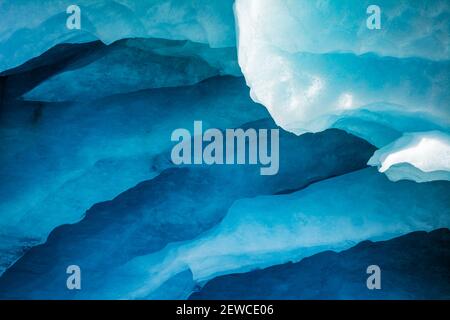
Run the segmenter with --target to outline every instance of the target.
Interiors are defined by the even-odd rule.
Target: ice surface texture
[[[209,1],[195,0],[191,1],[175,0],[102,0],[98,1],[82,0],[76,2],[82,12],[81,31],[66,29],[66,8],[71,4],[61,0],[45,0],[41,1],[27,0],[19,1],[1,1],[0,6],[0,71],[15,67],[43,53],[52,47],[61,43],[77,43],[100,40],[107,45],[119,39],[140,37],[149,38],[159,38],[173,40],[187,40],[207,44],[214,48],[235,46],[234,18],[232,8],[233,0]]]
[[[59,73],[51,77],[23,96],[26,100],[55,102],[66,101],[83,101],[121,93],[131,92],[153,88],[185,86],[195,84],[205,79],[220,75],[230,75],[241,76],[240,70],[238,66],[235,48],[211,48],[206,44],[196,43],[188,41],[174,41],[155,39],[124,39],[104,47],[97,47],[69,64]]]
[[[0,294],[4,298],[19,297],[28,298],[47,297],[76,298],[100,296],[138,298],[143,296],[133,291],[121,290],[117,286],[130,286],[136,283],[142,285],[148,279],[132,269],[126,281],[104,281],[113,278],[112,272],[135,257],[157,252],[170,242],[190,240],[198,236],[220,222],[236,199],[264,194],[282,193],[301,188],[315,181],[363,168],[374,147],[364,141],[338,130],[331,130],[323,133],[298,137],[290,133],[283,133],[280,138],[280,151],[284,156],[280,157],[280,173],[274,176],[260,176],[258,166],[223,166],[175,168],[167,169],[153,179],[141,183],[110,201],[97,204],[90,209],[79,223],[58,227],[50,235],[45,244],[33,248],[4,273],[0,280]],[[84,269],[85,289],[79,292],[69,291],[59,285],[67,275],[59,270],[70,264],[77,264]],[[264,128],[272,126],[270,122],[263,121],[250,125]],[[151,267],[147,264],[138,264],[144,271]],[[37,268],[43,272],[38,276],[31,271]],[[116,286],[115,290],[107,289],[108,285]],[[150,289],[143,294],[151,294]],[[166,270],[171,275],[172,269]],[[19,270],[25,270],[25,275]]]
[[[450,4],[445,0],[415,2],[386,0],[377,2],[382,11],[382,26],[380,30],[371,30],[366,27],[366,10],[373,2],[354,0],[335,1],[247,0],[237,0],[235,9],[238,32],[238,45],[239,62],[251,91],[252,98],[266,106],[276,123],[287,130],[298,133],[309,131],[315,132],[336,126],[373,141],[379,148],[393,141],[395,131],[399,133],[443,129],[448,133],[450,120],[450,42],[448,37],[450,28]],[[417,175],[405,169],[401,178],[415,180]],[[430,152],[426,155],[431,163],[442,155]],[[423,128],[425,118],[428,126],[432,124],[432,128]],[[369,119],[367,112],[373,114]]]
[[[450,253],[448,249],[450,245],[450,231],[445,228],[428,233],[422,232],[415,232],[388,241],[376,242],[365,241],[348,250],[338,253],[328,251],[313,256],[298,263],[289,263],[243,274],[234,274],[220,277],[209,282],[198,292],[192,295],[190,299],[350,299],[448,299],[448,295],[450,283],[448,273],[450,266]],[[367,290],[366,283],[366,268],[377,260],[382,268],[382,290]]]
[[[183,280],[192,279],[192,290],[195,283],[204,281],[218,275],[234,272],[244,272],[253,269],[301,259],[325,250],[340,250],[348,248],[364,239],[383,240],[416,230],[432,230],[442,226],[450,226],[450,217],[448,193],[450,187],[449,182],[438,182],[423,184],[407,181],[393,183],[374,169],[370,168],[315,183],[306,188],[288,195],[271,195],[236,201],[228,211],[226,216],[215,228],[194,240],[171,244],[162,250],[149,255],[135,258],[110,275],[112,279],[130,279],[123,288],[109,294],[110,298],[144,298],[148,296],[160,298],[161,291],[160,286],[165,287],[166,283],[173,281],[172,277],[184,276]],[[172,288],[172,298],[182,297],[184,288],[176,293]],[[113,286],[106,286],[107,290],[101,288],[96,294],[113,291]],[[426,199],[433,199],[432,203]]]
[[[223,77],[210,79],[193,87],[181,87],[142,91],[138,93],[116,96],[90,102],[68,102],[60,104],[30,103],[6,103],[2,118],[3,124],[0,128],[0,163],[0,176],[2,180],[0,210],[1,214],[0,226],[3,233],[43,240],[53,228],[63,223],[77,222],[91,206],[98,202],[110,199],[140,182],[152,178],[170,165],[171,132],[177,128],[190,128],[194,120],[203,119],[205,129],[209,127],[220,128],[238,127],[247,122],[268,116],[262,107],[253,103],[246,92],[242,78]],[[186,101],[190,101],[188,109]]]
[[[381,172],[385,172],[391,180],[396,181],[413,177],[415,181],[420,182],[438,180],[450,180],[450,136],[437,131],[423,132],[410,134],[406,134],[392,143],[376,151],[374,155],[368,162],[371,165],[378,166]],[[433,153],[433,157],[428,156]]]
[[[342,253],[324,253],[308,260],[301,260],[324,250],[345,250],[364,240],[385,240],[413,231],[450,227],[450,153],[450,110],[449,1],[379,0],[382,16],[381,30],[366,29],[367,9],[371,2],[364,0],[264,0],[210,1],[154,0],[78,1],[82,13],[81,30],[65,29],[67,3],[59,0],[0,2],[0,252],[0,298],[68,298],[185,299],[207,282],[195,297],[210,298],[231,289],[231,297],[271,297],[362,298],[360,286],[364,285],[366,254],[389,267],[408,266],[416,255],[423,257],[424,267],[391,281],[399,272],[386,273],[389,291],[381,292],[378,298],[450,297],[443,268],[448,268],[448,231],[418,234],[387,243],[363,244]],[[178,128],[192,129],[194,120],[203,120],[203,128],[280,128],[280,170],[276,176],[260,176],[259,166],[174,166],[170,161],[171,132]],[[67,265],[80,265],[82,272],[82,290],[66,290]],[[324,264],[337,266],[337,281],[313,283]],[[310,297],[296,287],[310,278]],[[417,288],[406,283],[414,276],[421,277]],[[436,266],[435,275],[423,275],[428,266]],[[254,291],[241,289],[254,280]],[[404,293],[414,288],[415,296]]]

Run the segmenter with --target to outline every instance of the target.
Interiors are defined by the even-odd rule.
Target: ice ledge
[[[450,136],[445,133],[437,131],[432,131],[428,132],[422,132],[406,133],[398,139],[384,147],[376,151],[368,162],[369,165],[378,167],[378,170],[386,174],[390,180],[394,181],[403,180],[412,180],[418,182],[424,182],[438,180],[450,180]]]

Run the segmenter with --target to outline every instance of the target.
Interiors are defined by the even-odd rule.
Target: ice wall
[[[120,40],[108,46],[103,46],[89,51],[79,58],[71,62],[58,73],[52,76],[24,95],[25,100],[52,102],[71,101],[83,101],[97,99],[102,97],[154,88],[177,87],[192,85],[209,78],[221,75],[227,75],[242,76],[237,61],[235,48],[211,48],[206,44],[183,41],[139,38]]]
[[[346,0],[342,1],[237,0],[235,6],[238,35],[238,47],[239,63],[245,76],[252,98],[265,106],[278,124],[287,130],[297,133],[314,132],[337,126],[367,139],[373,139],[379,148],[391,142],[404,132],[435,130],[449,131],[450,126],[450,53],[449,49],[450,7],[448,1],[423,1],[419,2],[386,0],[376,2],[381,10],[381,29],[372,30],[367,27],[367,8],[373,3],[369,1]],[[429,162],[441,155],[428,152]],[[403,178],[414,180],[414,175],[404,175]],[[423,128],[425,117],[428,122],[428,129]],[[403,127],[396,124],[402,122]]]
[[[161,38],[173,40],[188,40],[207,44],[214,47],[235,47],[234,19],[232,8],[233,0],[210,1],[156,0],[102,0],[98,1],[84,0],[75,1],[81,10],[81,30],[66,28],[66,21],[69,16],[66,12],[68,6],[72,4],[62,0],[45,0],[41,1],[25,0],[18,1],[1,1],[0,7],[0,72],[17,66],[43,53],[52,47],[60,43],[75,43],[100,40],[106,44],[125,38],[143,37],[152,38]]]
[[[162,295],[162,289],[182,274],[190,273],[188,279],[192,279],[190,290],[194,290],[194,282],[201,283],[218,275],[242,272],[302,259],[323,251],[348,249],[362,240],[384,240],[417,230],[431,231],[437,228],[450,226],[450,216],[448,194],[450,183],[442,181],[423,184],[408,181],[393,183],[373,167],[315,183],[309,187],[287,195],[274,195],[243,199],[236,201],[219,224],[211,230],[194,240],[170,244],[162,250],[148,255],[137,257],[115,270],[109,275],[110,279],[127,279],[120,288],[116,285],[119,281],[111,281],[114,285],[99,286],[91,295],[106,295],[110,298],[141,299],[149,295],[155,298],[168,297]],[[184,286],[180,285],[180,290],[172,292],[172,299],[183,293]],[[185,277],[179,283],[186,283]]]
[[[1,263],[9,264],[12,256],[21,256],[23,248],[18,245],[28,239],[29,245],[44,241],[51,230],[61,224],[77,222],[94,203],[111,199],[142,181],[153,178],[163,170],[171,166],[170,149],[173,145],[169,137],[175,128],[190,128],[196,119],[203,119],[205,129],[209,127],[220,128],[237,127],[252,120],[267,117],[267,112],[248,97],[243,79],[232,77],[219,77],[191,86],[148,90],[86,102],[66,102],[58,104],[37,102],[33,103],[6,103],[2,112],[2,125],[0,129],[0,178],[2,182],[0,190],[0,234],[3,238],[4,250],[0,255]],[[12,247],[14,253],[2,254],[9,252]]]

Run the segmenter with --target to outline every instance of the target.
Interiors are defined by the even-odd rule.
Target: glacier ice
[[[449,1],[379,0],[382,11],[382,30],[366,29],[368,0],[237,0],[233,9],[233,1],[133,0],[95,1],[79,0],[82,13],[82,31],[65,29],[67,3],[59,0],[0,2],[0,221],[0,274],[0,298],[186,298],[198,284],[213,277],[301,259],[326,249],[343,250],[364,239],[386,239],[407,232],[449,226],[449,181],[449,171],[450,98]],[[176,128],[187,128],[196,120],[202,120],[205,127],[226,128],[243,127],[276,128],[266,112],[286,131],[280,130],[280,173],[272,177],[261,177],[257,168],[247,166],[217,167],[173,167],[170,161],[170,132]],[[66,266],[77,263],[83,268],[84,290],[77,292],[64,290]],[[250,88],[250,100],[242,75]]]
[[[152,178],[170,165],[170,156],[163,156],[171,147],[170,135],[174,128],[190,126],[194,120],[203,118],[205,127],[225,128],[237,127],[252,120],[267,117],[267,112],[248,97],[242,78],[228,77],[219,77],[207,80],[194,86],[155,89],[105,98],[89,102],[63,103],[7,103],[2,111],[0,131],[0,176],[2,183],[0,190],[0,234],[11,241],[6,248],[17,248],[18,255],[23,252],[17,244],[28,238],[32,244],[43,241],[51,230],[60,224],[77,222],[83,216],[85,211],[95,203],[108,200],[140,182]],[[10,254],[1,254],[1,259],[9,260]]]
[[[446,299],[450,290],[450,283],[448,279],[448,270],[450,270],[450,230],[443,228],[429,232],[414,232],[386,241],[373,242],[369,241],[360,242],[356,246],[341,252],[328,251],[320,253],[296,263],[287,263],[245,273],[220,276],[209,281],[200,289],[196,290],[189,298],[195,300],[214,299],[221,300],[298,299],[302,300],[309,299],[374,299],[378,300],[385,299],[417,300],[430,299]],[[366,285],[367,267],[375,263],[382,268],[381,290],[368,290]]]
[[[339,23],[320,19],[316,21],[312,18],[319,14],[327,15],[328,11],[338,10],[353,5],[357,8],[366,8],[367,1],[321,1],[320,5],[309,1],[279,1],[275,0],[253,1],[238,1],[236,3],[236,10],[239,41],[239,62],[254,99],[266,106],[277,123],[286,129],[299,132],[310,131],[319,131],[330,126],[330,116],[344,116],[347,111],[362,108],[373,103],[387,102],[397,106],[397,110],[415,112],[420,111],[437,116],[443,116],[448,122],[449,118],[448,110],[450,73],[448,52],[437,60],[431,60],[429,56],[413,53],[402,55],[382,51],[386,46],[373,45],[361,52],[345,46],[347,42],[360,44],[371,37],[364,34],[371,31],[348,33],[346,20]],[[307,33],[305,28],[325,33],[328,29],[343,47],[335,47],[324,35]],[[328,47],[323,50],[312,50],[303,40],[305,36]],[[365,10],[362,10],[362,18],[349,17],[341,12],[335,12],[331,17],[350,19],[356,23],[365,21]],[[390,32],[388,23],[384,28],[382,39],[388,39],[396,33]],[[426,18],[432,13],[412,11],[411,15],[420,19],[422,13]],[[444,2],[434,1],[430,6],[437,6],[441,2],[443,8],[447,7]],[[396,5],[392,1],[384,5],[385,10]],[[331,25],[324,31],[321,27],[325,21]],[[339,39],[347,36],[351,38],[344,42]],[[300,37],[291,37],[292,31]],[[356,8],[350,12],[359,12]],[[434,48],[432,52],[440,52]]]
[[[220,224],[193,240],[170,244],[162,250],[135,258],[108,275],[112,279],[130,279],[130,281],[113,281],[115,293],[112,286],[103,287],[92,293],[93,296],[107,293],[108,298],[120,298],[135,299],[151,295],[157,299],[156,293],[161,291],[160,286],[170,281],[172,277],[184,272],[192,273],[193,280],[200,283],[218,275],[245,271],[301,259],[326,250],[344,250],[363,240],[384,240],[417,230],[433,230],[437,228],[450,226],[449,195],[450,182],[443,181],[420,184],[410,181],[392,182],[373,168],[368,168],[315,183],[294,193],[283,195],[271,195],[239,200],[234,203]],[[117,283],[124,283],[121,287],[117,287]],[[174,297],[181,293],[173,292]]]
[[[219,223],[235,200],[265,194],[287,193],[304,187],[314,182],[363,168],[375,148],[363,140],[336,129],[332,129],[321,133],[298,136],[280,130],[280,169],[277,176],[261,176],[258,167],[250,165],[230,166],[204,166],[168,168],[152,179],[142,182],[111,200],[98,203],[91,207],[80,221],[74,224],[57,226],[56,221],[67,222],[55,212],[47,219],[48,211],[35,215],[32,221],[38,225],[40,219],[46,218],[45,228],[56,227],[49,235],[46,242],[29,250],[0,277],[0,297],[57,298],[108,297],[124,293],[117,287],[142,283],[141,272],[146,272],[144,264],[138,265],[132,276],[119,276],[127,281],[113,281],[111,273],[137,256],[144,256],[162,250],[168,243],[193,239]],[[84,290],[77,293],[67,290],[59,284],[62,280],[64,284],[66,274],[58,272],[70,264],[78,264],[84,271]],[[269,128],[274,127],[273,121],[261,120],[240,127]],[[215,116],[234,117],[225,107],[221,112],[211,110]],[[28,231],[32,224],[22,220],[20,227],[26,225]],[[246,90],[241,81],[238,88],[244,95]],[[164,283],[172,288],[174,283],[167,279]],[[114,286],[114,290],[106,289],[108,285]],[[188,284],[184,275],[183,287]],[[260,111],[265,109],[255,105]],[[226,84],[220,81],[222,87]],[[178,94],[177,99],[183,98]]]
[[[38,56],[59,43],[76,43],[100,40],[106,44],[122,39],[139,37],[148,38],[162,38],[172,40],[188,40],[208,44],[212,47],[235,47],[234,17],[232,8],[233,0],[210,1],[195,0],[187,2],[182,0],[149,0],[145,1],[137,0],[102,0],[93,2],[89,0],[80,0],[75,3],[81,8],[81,30],[70,30],[66,28],[66,8],[71,4],[61,0],[46,0],[37,2],[32,0],[23,0],[19,1],[0,1],[0,68],[0,72],[18,66],[30,59]]]
[[[448,38],[449,24],[448,18],[450,6],[447,0],[429,0],[413,2],[406,0],[380,0],[376,2],[382,13],[382,26],[380,30],[373,31],[366,27],[367,9],[373,2],[366,0],[345,0],[339,1],[327,0],[319,1],[297,0],[237,0],[235,6],[238,22],[240,47],[244,50],[243,54],[245,59],[257,53],[253,51],[247,51],[251,45],[266,46],[292,53],[300,52],[319,53],[342,52],[351,52],[357,55],[371,52],[375,52],[382,56],[387,56],[403,58],[410,57],[420,57],[435,60],[445,60],[449,58],[450,52],[450,42]]]
[[[387,103],[375,103],[364,107],[363,109],[354,110],[347,112],[344,117],[334,117],[332,121],[332,127],[347,131],[368,141],[379,148],[383,147],[399,138],[406,132],[412,132],[417,131],[421,132],[430,131],[439,131],[444,134],[449,131],[448,122],[439,117],[434,117],[422,112],[417,112],[411,113],[398,110],[400,106]]]
[[[207,45],[188,41],[179,41],[155,39],[127,39],[118,41],[108,46],[91,49],[83,56],[68,64],[61,72],[54,75],[44,81],[24,95],[24,99],[29,100],[54,102],[96,99],[101,97],[153,88],[170,87],[192,85],[208,78],[220,75],[230,75],[241,76],[236,57],[235,48],[211,48]]]
[[[385,172],[391,181],[396,181],[405,179],[423,182],[437,180],[450,180],[450,135],[437,131],[430,131],[432,132],[406,133],[400,138],[388,145],[376,151],[367,164],[378,167],[380,172]]]
[[[294,133],[315,132],[331,127],[337,127],[362,137],[381,147],[392,142],[405,132],[440,130],[448,131],[450,127],[450,42],[448,36],[450,28],[450,5],[447,0],[418,2],[385,0],[377,3],[382,9],[382,30],[369,30],[366,26],[366,8],[372,3],[368,1],[346,0],[340,1],[236,0],[235,8],[238,36],[238,60],[250,90],[251,97],[265,106],[278,125]],[[395,124],[399,121],[407,125],[408,130]],[[425,117],[428,123],[423,128]]]

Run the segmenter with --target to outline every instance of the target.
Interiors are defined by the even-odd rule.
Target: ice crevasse
[[[419,2],[382,0],[376,3],[380,9],[381,28],[373,30],[367,27],[369,1],[347,0],[343,1],[273,0],[236,0],[235,5],[239,64],[248,84],[252,98],[266,107],[278,125],[289,131],[299,134],[306,132],[318,132],[330,127],[343,129],[367,140],[383,149],[383,158],[396,158],[396,167],[381,165],[376,155],[369,164],[377,166],[393,180],[406,179],[421,182],[439,179],[448,180],[448,169],[450,160],[448,154],[449,142],[450,118],[450,42],[448,36],[450,28],[450,4],[446,1],[423,1]],[[408,147],[419,152],[404,153],[398,150],[411,135],[415,136]],[[425,169],[419,163],[428,163]],[[441,147],[436,147],[436,140]],[[401,174],[398,168],[401,164]]]

